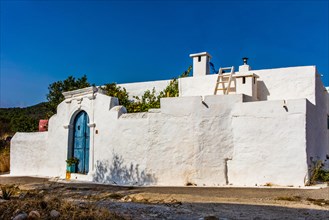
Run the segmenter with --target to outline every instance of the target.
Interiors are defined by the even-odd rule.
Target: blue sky
[[[257,69],[309,65],[316,65],[326,86],[329,84],[328,50],[329,6],[328,0],[297,1],[118,1],[5,1],[1,0],[0,53],[1,57],[0,76],[0,107],[21,107],[33,105],[46,100],[49,83],[65,79],[70,75],[77,77],[86,74],[90,82],[99,85],[112,82],[118,83],[167,79],[180,75],[192,62],[188,55],[192,53],[207,51],[213,56],[212,61],[216,67],[233,65],[237,67],[242,63],[241,58],[245,56],[250,58],[249,63],[253,69]]]

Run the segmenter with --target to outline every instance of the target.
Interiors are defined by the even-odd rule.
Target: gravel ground
[[[303,189],[287,188],[283,189],[275,188],[219,188],[197,187],[125,187],[66,181],[49,181],[49,179],[28,177],[6,177],[0,176],[0,184],[17,184],[21,190],[38,190],[46,192],[44,197],[50,197],[55,196],[63,200],[67,200],[79,204],[91,203],[100,207],[104,207],[128,219],[228,219],[329,219],[329,187],[325,187],[320,189]]]

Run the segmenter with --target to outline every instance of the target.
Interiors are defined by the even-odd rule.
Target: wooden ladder
[[[214,94],[215,95],[217,95],[217,91],[222,90],[224,95],[230,94],[229,93],[231,88],[232,76],[234,73],[234,66],[230,67],[228,67],[220,68],[218,73],[218,77],[216,83]],[[222,73],[226,70],[230,70],[230,72],[231,73],[227,74]]]

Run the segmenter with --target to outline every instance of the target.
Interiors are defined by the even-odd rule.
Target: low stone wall
[[[47,145],[48,132],[37,132],[33,133],[16,133],[11,141],[10,160],[10,174],[15,176],[36,175],[47,176],[50,174],[46,171],[49,169],[49,164],[47,163],[48,157],[51,157],[51,153]]]

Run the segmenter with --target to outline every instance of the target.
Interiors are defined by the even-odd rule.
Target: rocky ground
[[[11,219],[17,217],[36,219],[111,219],[322,219],[329,219],[329,187],[318,189],[296,189],[292,188],[282,189],[270,187],[264,188],[219,188],[193,187],[124,187],[65,181],[26,177],[0,177],[0,185],[9,187],[14,185],[15,191],[10,200],[0,200],[0,219]]]

